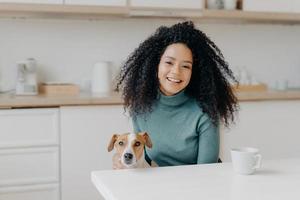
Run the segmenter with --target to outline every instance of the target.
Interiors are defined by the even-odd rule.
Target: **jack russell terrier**
[[[112,151],[115,147],[116,153],[113,157],[113,163],[115,164],[116,162],[121,166],[117,167],[122,169],[131,168],[144,168],[155,167],[158,165],[153,161],[146,155],[145,150],[144,151],[145,146],[152,148],[152,144],[151,140],[149,136],[146,132],[141,132],[137,134],[129,133],[127,133],[119,135],[120,134],[114,134],[112,137],[108,146],[108,152]]]

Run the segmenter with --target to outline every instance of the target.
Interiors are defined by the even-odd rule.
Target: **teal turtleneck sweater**
[[[153,106],[153,111],[150,113],[139,115],[133,119],[134,132],[146,131],[149,135],[152,141],[153,145],[152,149],[147,148],[146,151],[149,157],[153,160],[160,166],[170,166],[194,164],[209,163],[213,163],[217,162],[219,154],[219,129],[212,122],[206,113],[204,113],[199,105],[194,98],[188,97],[183,91],[173,96],[166,96],[160,93],[158,100]]]

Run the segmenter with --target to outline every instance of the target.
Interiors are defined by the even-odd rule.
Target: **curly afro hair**
[[[195,98],[202,108],[205,113],[210,117],[214,124],[218,124],[220,120],[227,126],[234,121],[234,114],[238,109],[237,99],[234,94],[230,86],[229,79],[238,83],[224,58],[219,48],[202,32],[194,27],[193,21],[186,21],[188,22],[178,23],[170,27],[162,26],[157,29],[156,32],[149,37],[136,48],[124,64],[117,79],[116,91],[122,90],[122,96],[124,100],[124,108],[129,110],[130,117],[134,117],[140,114],[151,112],[153,103],[158,99],[159,90],[158,67],[161,57],[168,46],[175,43],[183,43],[192,51],[193,61],[192,74],[190,82],[185,89],[185,93],[189,96]]]

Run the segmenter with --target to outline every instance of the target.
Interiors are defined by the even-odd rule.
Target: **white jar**
[[[103,61],[101,62],[97,62],[94,66],[92,73],[91,87],[91,91],[93,95],[102,96],[109,96],[111,93],[112,78],[111,75],[111,66],[110,62],[107,62]]]
[[[237,6],[237,0],[223,0],[224,2],[224,9],[229,10],[235,10]]]
[[[207,8],[210,9],[223,9],[224,7],[223,0],[207,0]]]

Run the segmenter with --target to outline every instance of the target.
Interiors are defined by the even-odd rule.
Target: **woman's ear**
[[[145,140],[145,144],[147,147],[152,148],[153,144],[152,146],[152,142],[147,132],[143,132],[141,133],[140,133],[144,139]]]
[[[119,136],[118,134],[113,134],[113,135],[108,145],[108,149],[107,147],[108,152],[112,151],[114,147],[114,144]]]

